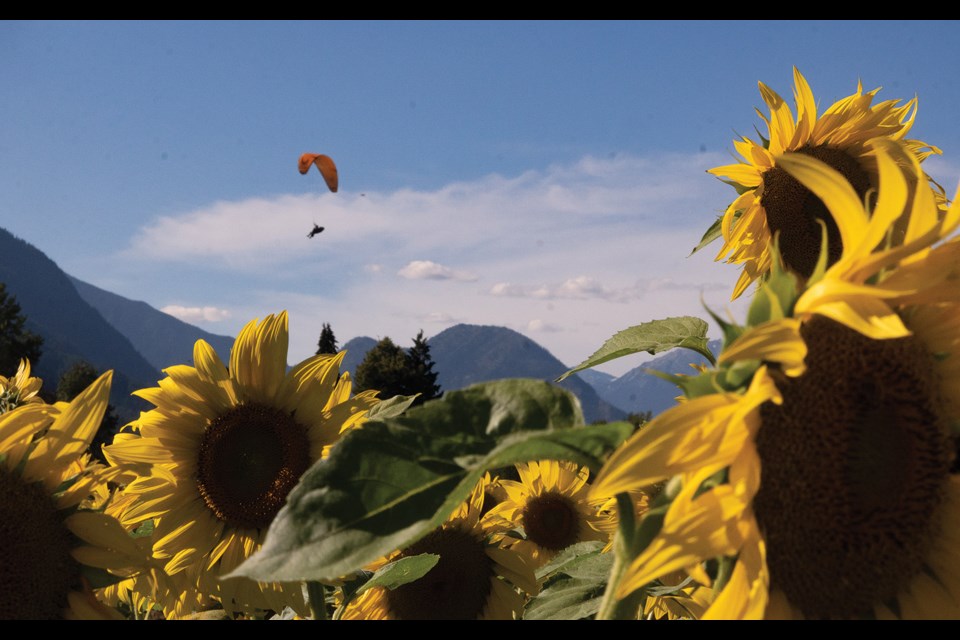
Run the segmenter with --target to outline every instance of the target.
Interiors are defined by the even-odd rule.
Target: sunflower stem
[[[607,586],[596,618],[602,620],[631,619],[635,618],[637,599],[634,593],[619,601],[615,595],[620,581],[626,569],[634,557],[635,537],[635,512],[633,502],[628,493],[621,493],[616,496],[618,512],[618,527],[613,544],[614,560],[609,577]]]
[[[329,620],[326,604],[326,588],[324,584],[314,581],[306,581],[309,604],[313,615],[314,620]]]

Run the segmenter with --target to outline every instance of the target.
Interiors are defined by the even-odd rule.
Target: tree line
[[[413,340],[413,346],[405,350],[388,337],[381,338],[365,355],[363,359],[357,366],[353,376],[354,391],[377,390],[381,399],[386,399],[397,395],[412,396],[420,393],[413,405],[417,405],[441,395],[441,387],[437,383],[438,373],[434,369],[435,364],[430,353],[429,345],[421,329]],[[337,340],[329,323],[324,323],[318,343],[317,354],[334,354],[338,352]]]
[[[27,319],[15,297],[7,293],[5,283],[0,282],[0,376],[11,379],[16,375],[22,359],[28,360],[33,371],[42,355],[43,337],[29,331],[26,327]],[[102,374],[90,362],[80,359],[75,361],[60,374],[55,390],[51,390],[45,383],[39,394],[45,402],[51,403],[57,401],[70,402]],[[111,404],[107,408],[91,444],[91,453],[102,461],[105,461],[100,450],[101,445],[111,442],[121,425],[115,407]]]

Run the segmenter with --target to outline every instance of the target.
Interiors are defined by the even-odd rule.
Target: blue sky
[[[960,176],[959,78],[960,46],[954,21],[468,22],[34,22],[0,21],[1,122],[0,226],[35,245],[71,275],[131,299],[141,300],[215,333],[234,335],[247,321],[286,309],[290,315],[290,363],[312,355],[323,323],[330,322],[341,344],[358,335],[389,336],[406,347],[421,328],[429,337],[458,322],[509,326],[538,342],[573,367],[621,328],[673,315],[705,315],[702,304],[742,320],[744,304],[728,302],[738,268],[711,261],[719,245],[687,258],[702,233],[735,194],[705,170],[731,161],[734,137],[760,128],[758,80],[792,101],[792,66],[804,73],[822,109],[855,91],[858,78],[882,100],[920,98],[912,135],[944,151],[924,166],[953,196]],[[295,167],[302,152],[326,153],[338,163],[341,190],[329,194],[316,170],[301,176]],[[646,359],[636,355],[600,368],[618,375]],[[315,222],[326,230],[310,240],[306,236]]]

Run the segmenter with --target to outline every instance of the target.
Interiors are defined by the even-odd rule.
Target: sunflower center
[[[900,339],[872,340],[832,320],[817,316],[802,326],[801,333],[808,346],[807,371],[799,378],[782,378],[778,383],[784,404],[765,403],[760,409],[761,425],[756,440],[762,471],[761,486],[754,500],[755,514],[765,540],[772,587],[780,589],[808,618],[849,617],[870,613],[876,603],[888,603],[925,565],[925,560],[941,524],[938,517],[954,453],[944,418],[933,358],[914,335]]]
[[[266,528],[283,505],[289,492],[309,465],[309,442],[305,427],[297,423],[291,415],[273,407],[250,403],[237,406],[213,420],[204,433],[199,449],[197,479],[198,490],[209,508],[220,520],[237,527]]]
[[[439,529],[402,551],[400,558],[426,553],[438,554],[440,558],[436,565],[425,575],[419,579],[386,592],[386,600],[392,617],[405,620],[427,620],[431,619],[458,620],[478,619],[484,611],[492,591],[492,580],[496,579],[493,560],[485,553],[485,543],[470,532],[451,527],[446,529]]]
[[[76,542],[41,483],[26,483],[20,478],[0,468],[0,620],[19,619],[61,619],[68,606],[68,592],[81,586],[79,566],[70,553]]]
[[[787,267],[806,278],[812,274],[821,250],[822,232],[818,220],[826,224],[828,244],[828,265],[835,263],[841,256],[843,247],[839,229],[832,215],[821,200],[782,168],[776,166],[763,173],[763,192],[761,200],[771,234],[779,233],[779,249]],[[869,176],[854,158],[845,152],[828,146],[802,147],[797,151],[822,161],[842,174],[850,182],[861,201],[871,185]]]
[[[527,539],[546,549],[557,551],[563,549],[577,541],[579,530],[579,521],[576,510],[569,500],[564,496],[554,492],[549,492],[528,499],[521,516]]]

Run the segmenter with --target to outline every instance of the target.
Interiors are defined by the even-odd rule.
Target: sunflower
[[[196,588],[197,579],[186,570],[170,577],[163,569],[165,562],[151,558],[149,570],[95,590],[98,600],[117,610],[125,612],[127,617],[135,619],[151,619],[156,618],[179,619],[195,612],[217,606],[216,602],[202,599]],[[138,470],[134,468],[127,468],[113,475],[110,483],[100,484],[83,504],[89,508],[99,510],[119,521],[126,510],[138,500],[138,496],[125,493],[123,487],[137,478]],[[127,533],[146,548],[149,557],[152,553],[151,534],[154,522],[149,521],[138,527],[127,524]],[[126,433],[114,437],[120,438],[136,436]]]
[[[602,551],[607,552],[612,549],[619,524],[619,514],[616,496],[612,496],[604,500],[590,502],[595,505],[598,518],[594,521],[592,526],[603,533],[607,541]],[[633,505],[634,510],[633,517],[638,522],[645,515],[649,508],[649,496],[653,491],[634,490],[629,493],[630,501]]]
[[[133,498],[119,516],[124,526],[134,527],[153,519],[153,550],[172,578],[182,574],[190,577],[191,591],[174,593],[179,609],[212,596],[229,612],[250,612],[259,609],[281,610],[288,604],[306,613],[300,584],[261,583],[243,578],[219,581],[260,548],[270,524],[304,471],[327,453],[343,432],[360,424],[369,408],[377,403],[375,390],[352,395],[349,375],[338,373],[344,354],[312,356],[287,371],[288,326],[285,312],[248,323],[235,340],[227,369],[211,346],[201,339],[194,346],[194,366],[178,365],[166,369],[158,387],[135,392],[156,407],[142,414],[133,427],[137,433],[121,433],[103,452],[112,464],[142,465],[145,473],[124,487],[124,494]]]
[[[534,568],[524,556],[494,541],[481,518],[486,482],[480,481],[468,499],[439,527],[408,547],[392,554],[368,568],[375,569],[397,559],[427,553],[439,554],[440,559],[428,573],[419,579],[392,589],[374,587],[364,592],[345,608],[342,619],[473,620],[506,620],[520,618],[526,600],[521,590],[531,595],[537,591]]]
[[[960,617],[960,478],[956,463],[956,432],[960,419],[960,299],[944,284],[960,278],[960,243],[954,240],[929,248],[956,228],[960,210],[956,203],[941,217],[930,188],[906,189],[908,180],[919,175],[918,159],[896,163],[897,146],[879,142],[875,149],[881,175],[879,197],[872,219],[843,177],[813,158],[787,158],[787,171],[824,201],[843,233],[844,255],[829,269],[816,268],[811,286],[799,295],[783,295],[786,275],[775,272],[750,309],[755,322],[723,350],[718,368],[686,387],[691,398],[659,416],[611,457],[594,486],[596,495],[608,495],[676,476],[682,483],[654,540],[633,560],[616,590],[621,598],[666,573],[683,570],[710,580],[705,567],[713,567],[719,593],[703,618],[780,617],[835,618],[875,617],[952,618]],[[908,217],[903,245],[885,246],[882,233],[905,213]]]
[[[743,159],[739,163],[712,168],[708,172],[726,179],[740,194],[726,209],[721,222],[723,245],[715,259],[743,265],[743,269],[732,296],[735,300],[754,281],[768,273],[771,267],[771,244],[773,235],[778,233],[780,253],[787,268],[800,277],[810,277],[821,248],[821,223],[826,225],[829,242],[828,258],[831,263],[842,255],[843,247],[838,227],[822,203],[777,162],[776,157],[787,152],[796,152],[823,161],[845,176],[861,201],[877,184],[876,162],[868,142],[877,138],[894,141],[919,161],[941,151],[918,140],[905,139],[916,115],[916,98],[902,105],[896,100],[872,104],[879,89],[864,94],[859,83],[855,93],[836,102],[818,117],[813,94],[804,77],[794,68],[795,98],[797,109],[796,122],[788,104],[764,83],[759,83],[760,94],[770,110],[769,119],[760,114],[767,125],[768,135],[758,143],[744,136],[733,144]]]
[[[484,517],[492,524],[503,530],[522,529],[522,538],[500,534],[503,544],[528,557],[533,565],[539,568],[564,549],[578,542],[608,539],[610,531],[616,528],[616,509],[600,510],[599,505],[587,499],[589,470],[573,463],[550,460],[540,460],[515,465],[521,481],[500,480],[500,486],[506,497]]]
[[[95,599],[90,580],[119,580],[136,574],[149,566],[149,553],[126,534],[114,518],[81,507],[96,486],[112,478],[112,472],[92,460],[86,452],[107,407],[112,375],[108,370],[69,403],[30,402],[0,415],[0,567],[0,619],[118,618],[119,614]],[[20,368],[29,376],[29,366]]]
[[[43,402],[39,395],[43,383],[39,378],[31,377],[30,362],[26,359],[21,359],[18,369],[15,375],[11,377],[0,376],[0,414],[4,413],[24,404]]]

